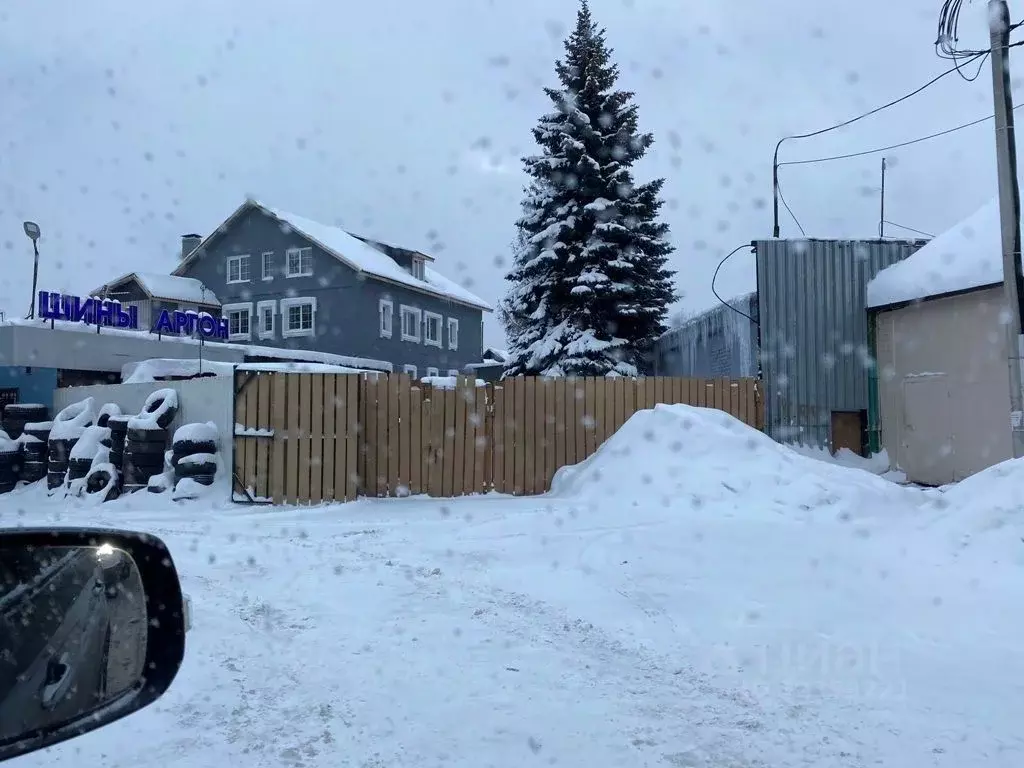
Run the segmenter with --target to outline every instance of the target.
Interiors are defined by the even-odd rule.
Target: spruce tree
[[[664,178],[635,185],[631,169],[653,143],[653,135],[639,132],[633,93],[614,89],[619,73],[605,40],[605,31],[594,23],[588,4],[582,0],[575,29],[565,42],[565,56],[555,67],[561,87],[544,89],[555,110],[541,118],[532,132],[541,152],[522,161],[531,179],[525,191],[512,269],[506,278],[512,286],[501,306],[509,342],[510,358],[505,375],[636,375],[652,342],[664,331],[663,317],[675,297],[667,259],[673,248],[668,242],[668,226],[658,220]]]

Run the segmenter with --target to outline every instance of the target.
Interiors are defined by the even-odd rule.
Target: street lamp
[[[26,236],[30,238],[32,242],[34,254],[34,259],[32,289],[30,304],[30,311],[27,319],[34,319],[35,311],[39,259],[38,240],[41,234],[40,228],[37,223],[30,221],[24,221],[23,228]]]

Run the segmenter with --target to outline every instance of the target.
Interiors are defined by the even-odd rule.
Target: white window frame
[[[452,377],[456,377],[460,375],[458,370],[456,369],[449,369],[447,372],[447,376]]]
[[[448,350],[458,350],[459,346],[459,320],[450,316],[447,320],[448,346]]]
[[[429,346],[442,347],[442,341],[444,330],[444,319],[442,315],[424,310],[423,317],[423,343]],[[429,338],[428,330],[432,319],[437,321],[437,338],[433,339]]]
[[[403,372],[412,378],[417,379],[418,369],[416,365],[407,364],[403,366]]]
[[[312,247],[295,247],[285,250],[285,256],[286,261],[285,268],[285,273],[287,278],[308,277],[313,276],[313,251]],[[291,256],[298,253],[299,259],[299,271],[293,273],[291,267]],[[302,271],[302,255],[308,252],[309,258],[309,271]]]
[[[232,284],[247,283],[251,281],[251,260],[249,254],[240,254],[227,257],[225,276],[227,284]],[[238,263],[238,269],[239,279],[231,279],[231,268],[234,263]],[[247,277],[242,278],[242,264],[246,264]]]
[[[261,254],[261,275],[263,281],[271,281],[274,279],[273,274],[273,261],[274,251],[268,251]],[[269,270],[267,260],[269,256],[271,261],[270,268]]]
[[[257,334],[260,339],[274,339],[276,332],[276,327],[277,323],[276,318],[276,306],[277,302],[274,300],[265,300],[257,302],[256,318],[257,324]],[[269,331],[264,328],[263,317],[265,309],[270,309],[271,313],[271,326]]]
[[[295,297],[280,300],[281,326],[281,338],[316,337],[317,297]],[[289,329],[289,316],[291,308],[304,306],[311,305],[311,328],[295,330]]]
[[[400,326],[401,340],[419,343],[421,339],[422,310],[416,307],[405,305],[400,305]],[[416,331],[415,335],[406,333],[404,319],[407,314],[416,317]]]
[[[426,377],[435,377],[439,376],[439,370],[437,367],[429,366],[426,369]]]
[[[227,319],[229,324],[229,341],[251,340],[253,328],[253,304],[250,302],[236,303],[224,304],[221,309],[223,318]],[[248,317],[248,333],[230,333],[230,314],[245,312]]]
[[[425,260],[418,257],[413,257],[411,264],[411,273],[414,278],[421,280],[425,280]]]
[[[391,299],[383,298],[379,300],[379,324],[379,333],[381,338],[392,338],[393,334],[394,308],[394,304]]]

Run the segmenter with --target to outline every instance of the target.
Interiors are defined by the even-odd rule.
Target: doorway
[[[863,411],[832,411],[831,416],[831,452],[834,456],[839,450],[845,448],[857,455],[863,455],[864,441],[864,434],[866,419]]]

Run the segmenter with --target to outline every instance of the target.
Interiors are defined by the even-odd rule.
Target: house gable
[[[224,238],[253,212],[258,212],[276,222],[284,232],[294,234],[322,252],[344,264],[364,278],[402,286],[411,290],[484,311],[491,311],[491,307],[465,289],[431,269],[426,268],[425,263],[434,260],[416,251],[387,245],[351,234],[337,227],[325,225],[302,217],[275,209],[250,198],[238,208],[185,258],[173,274],[184,275],[193,273],[193,265],[215,249]],[[423,277],[415,276],[410,272],[412,262],[421,257],[424,264]]]

